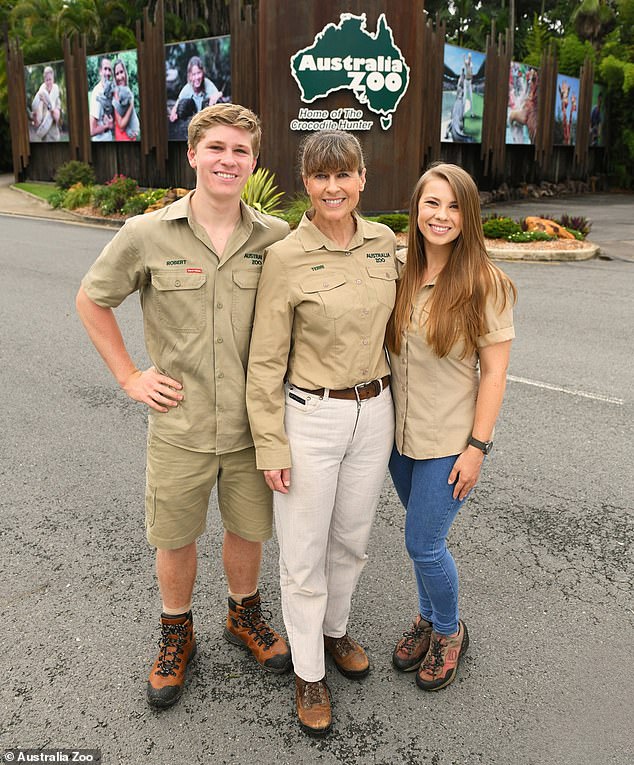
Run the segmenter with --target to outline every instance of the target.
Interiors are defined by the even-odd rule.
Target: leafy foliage
[[[293,229],[298,226],[303,216],[311,207],[311,203],[310,198],[305,194],[301,193],[294,196],[289,203],[286,204],[279,214],[279,216],[288,222],[289,226]]]
[[[92,186],[86,186],[79,182],[70,187],[65,194],[62,207],[72,210],[80,207],[84,207],[91,204],[94,190]]]
[[[491,239],[507,239],[510,235],[522,232],[519,224],[508,217],[493,217],[483,223],[484,236]]]
[[[123,206],[121,212],[125,215],[138,215],[144,213],[147,208],[151,205],[162,199],[165,195],[166,189],[161,188],[157,189],[153,189],[141,192],[127,200]]]
[[[281,212],[280,201],[284,196],[284,192],[278,191],[278,187],[274,182],[275,178],[275,174],[265,168],[260,167],[250,176],[242,192],[242,198],[244,202],[260,212],[273,215],[277,215]]]
[[[540,231],[526,231],[522,230],[509,235],[506,237],[507,241],[515,243],[524,243],[536,241],[550,241],[556,238],[547,234],[546,232]]]
[[[408,226],[409,219],[408,215],[395,213],[393,214],[384,214],[377,217],[377,222],[381,223],[387,226],[396,233],[402,232],[406,230]]]
[[[137,181],[122,175],[115,175],[108,183],[102,186],[97,186],[94,191],[94,205],[99,208],[102,214],[107,215],[122,212],[122,209],[128,200],[137,195],[139,191]]]
[[[92,186],[95,182],[95,175],[91,166],[84,162],[76,160],[72,160],[63,164],[58,168],[54,178],[56,186],[65,191],[75,184],[80,183],[86,186]]]

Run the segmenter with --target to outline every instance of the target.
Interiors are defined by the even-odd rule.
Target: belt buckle
[[[382,380],[377,378],[372,380],[361,383],[354,386],[354,389],[357,402],[360,403],[359,389],[372,385],[374,386],[375,396],[379,396],[383,389],[383,385]]]

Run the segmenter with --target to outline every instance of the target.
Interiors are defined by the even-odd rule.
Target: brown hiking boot
[[[290,651],[284,639],[266,623],[263,614],[259,592],[251,597],[245,599],[241,605],[236,603],[230,596],[228,600],[229,608],[224,635],[229,642],[245,647],[252,653],[256,660],[265,670],[275,673],[281,674],[289,670],[292,664]],[[269,619],[272,615],[267,610],[266,615]]]
[[[467,650],[469,643],[468,631],[465,624],[460,619],[459,624],[459,633],[455,636],[447,636],[439,634],[434,630],[431,635],[430,648],[422,663],[416,678],[417,685],[423,690],[434,691],[448,686],[455,678],[461,657]]]
[[[150,705],[157,708],[166,708],[171,706],[179,700],[182,694],[184,685],[186,668],[195,655],[197,649],[193,629],[192,614],[190,610],[186,615],[177,617],[161,615],[161,637],[159,641],[159,654],[152,668],[147,685],[147,700]]]
[[[329,690],[324,679],[316,682],[308,682],[295,675],[296,693],[295,692],[297,714],[301,726],[305,731],[314,735],[322,735],[330,729],[332,721],[331,706]]]
[[[393,665],[399,670],[405,672],[412,671],[418,668],[428,651],[430,643],[432,628],[431,624],[418,615],[412,624],[409,630],[403,633],[403,637],[397,644],[393,652],[392,659]]]
[[[353,639],[347,633],[343,637],[337,638],[324,635],[324,645],[325,649],[332,657],[339,671],[345,676],[352,679],[364,677],[369,671],[369,660],[363,648]]]

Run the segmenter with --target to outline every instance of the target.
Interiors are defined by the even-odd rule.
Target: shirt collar
[[[165,213],[164,220],[175,220],[184,218],[189,220],[191,217],[191,199],[195,190],[191,190],[188,194],[181,198],[170,204]],[[250,232],[255,225],[265,229],[270,229],[263,216],[240,199],[241,221],[238,227],[245,227]]]
[[[305,213],[296,229],[297,235],[305,251],[321,249],[327,249],[333,251],[341,251],[342,248],[334,243],[313,224],[307,213]],[[354,212],[353,216],[356,222],[356,231],[348,247],[352,249],[362,244],[364,240],[377,238],[380,234],[375,227]]]

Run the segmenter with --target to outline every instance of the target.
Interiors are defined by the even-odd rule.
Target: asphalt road
[[[107,764],[273,763],[487,765],[629,765],[634,760],[632,544],[634,535],[632,294],[634,289],[634,263],[620,260],[559,264],[512,263],[504,266],[520,290],[507,398],[483,479],[452,530],[451,542],[461,574],[461,605],[472,643],[455,685],[436,694],[426,694],[390,667],[391,648],[416,611],[414,584],[403,543],[403,512],[387,479],[366,566],[354,603],[350,631],[368,647],[374,669],[363,682],[347,681],[329,665],[328,678],[334,697],[335,728],[325,740],[308,739],[297,727],[292,702],[292,676],[269,676],[221,636],[226,607],[217,512],[212,512],[202,547],[194,614],[200,647],[185,695],[178,706],[159,714],[145,705],[145,680],[156,651],[158,606],[152,552],[145,542],[142,505],[145,434],[145,411],[118,391],[75,316],[73,302],[79,280],[113,231],[0,215],[0,363],[3,401],[0,471],[0,535],[2,634],[0,701],[0,759],[8,747],[98,748]],[[277,548],[274,540],[266,548],[261,587],[278,626],[282,627],[277,580]],[[133,296],[118,311],[134,359],[144,364],[138,301]]]

